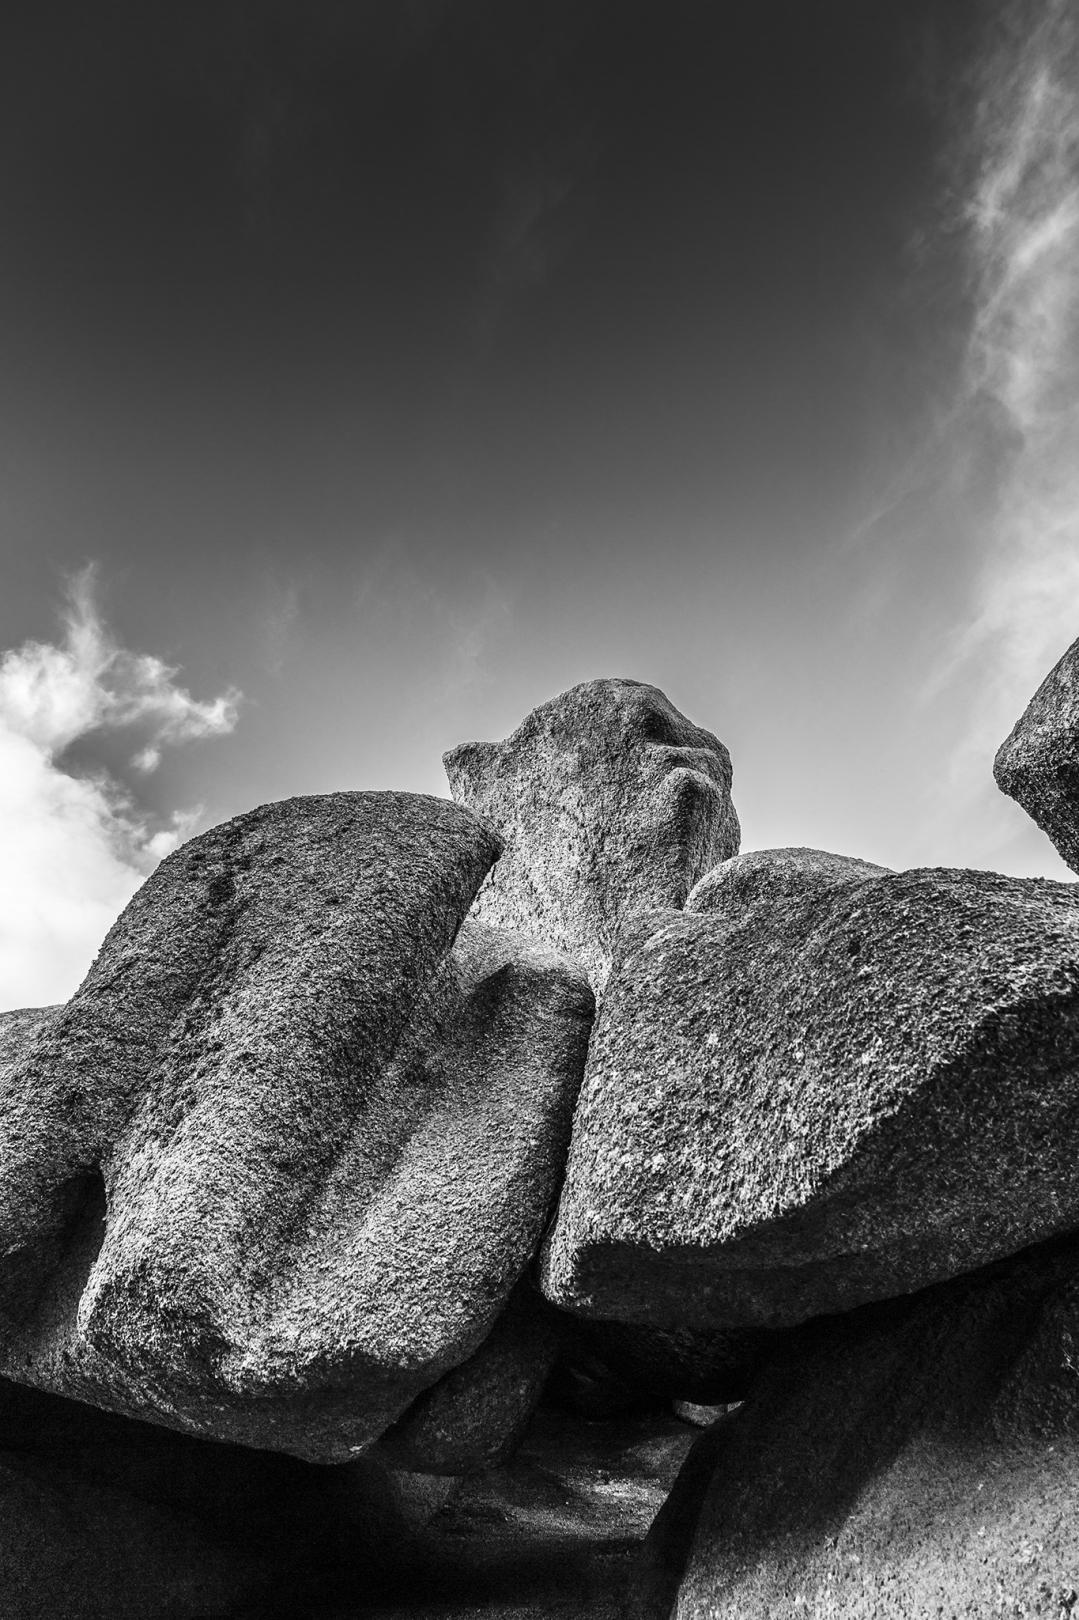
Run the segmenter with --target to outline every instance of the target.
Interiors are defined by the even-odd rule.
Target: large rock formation
[[[481,891],[475,914],[496,926],[519,930],[581,961],[597,989],[602,987],[625,919],[641,909],[682,906],[692,886],[714,865],[737,852],[740,827],[730,798],[731,766],[727,749],[711,734],[688,722],[658,689],[634,681],[609,679],[585,683],[536,708],[505,742],[463,744],[443,756],[453,795],[494,827],[505,842],[505,853]]]
[[[705,913],[671,911],[639,922],[608,985],[576,1113],[570,1158],[556,1222],[544,1248],[543,1285],[552,1302],[587,1314],[670,1328],[778,1327],[915,1289],[969,1270],[1079,1221],[1079,893],[1069,885],[947,869],[885,874],[864,864],[778,851],[769,883],[767,854],[736,859],[701,886]]]
[[[654,1581],[636,1613],[670,1620],[771,1620],[791,1613],[813,1620],[904,1620],[924,1616],[1069,1616],[1079,1602],[1079,1252],[1070,1238],[961,1281],[938,1286],[913,1299],[864,1309],[792,1334],[786,1354],[762,1377],[747,1404],[703,1437],[651,1532]]]
[[[268,806],[195,839],[162,864],[115,925],[82,988],[64,1009],[42,1021],[0,1087],[0,1365],[10,1376],[132,1415],[320,1460],[344,1460],[371,1444],[427,1385],[474,1354],[490,1331],[536,1246],[561,1168],[591,1020],[591,995],[581,971],[543,948],[463,920],[499,843],[471,813],[443,801],[402,794],[341,794]]]
[[[1075,1476],[1079,1446],[1079,1152],[1079,887],[959,871],[895,872],[817,850],[772,850],[739,857],[726,749],[640,683],[600,680],[541,706],[502,744],[466,744],[446,757],[457,805],[407,794],[340,794],[265,807],[196,839],[163,863],[114,927],[85,983],[67,1006],[0,1015],[0,1373],[57,1395],[0,1383],[0,1608],[17,1616],[401,1611],[446,1597],[446,1572],[492,1614],[534,1558],[545,1594],[606,1619],[636,1589],[645,1614],[694,1620],[773,1615],[1069,1614],[1079,1603]],[[1068,859],[1078,716],[1071,650],[1000,756]],[[551,1462],[580,1449],[576,1417],[742,1399],[697,1445],[656,1527],[651,1588],[631,1572],[623,1530],[639,1534],[689,1437],[668,1415],[626,1469],[607,1469],[601,1423],[568,1473]],[[392,1547],[396,1575],[416,1563],[409,1591],[378,1607],[378,1550]],[[582,1502],[602,1544],[581,1557]],[[526,1427],[556,1362],[545,1415]],[[591,1043],[592,979],[605,1004]],[[315,1598],[308,1559],[330,1572]]]
[[[1017,801],[1046,833],[1072,870],[1079,872],[1079,640],[1071,646],[1041,684],[1028,707],[998,751],[993,773],[1001,790]]]

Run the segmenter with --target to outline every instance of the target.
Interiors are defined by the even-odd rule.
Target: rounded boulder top
[[[683,906],[691,889],[713,866],[737,853],[741,831],[730,795],[732,771],[728,750],[713,734],[688,721],[658,688],[633,680],[609,678],[582,683],[534,709],[505,741],[464,743],[443,757],[454,798],[483,818],[505,840],[504,854],[480,892],[476,913],[485,921],[524,932],[578,958],[597,989],[604,984],[622,923],[635,912]]]

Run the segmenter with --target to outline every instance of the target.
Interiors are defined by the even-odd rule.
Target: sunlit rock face
[[[0,1013],[0,1078],[9,1066],[19,1061],[30,1037],[36,1033],[42,1025],[53,1018],[61,1009],[60,1004],[52,1006],[22,1008]]]
[[[474,815],[446,801],[390,793],[339,794],[266,806],[193,840],[162,863],[114,926],[83,986],[67,1006],[25,1028],[21,1053],[0,1070],[0,1366],[9,1376],[134,1416],[321,1461],[342,1461],[368,1446],[428,1387],[482,1346],[534,1251],[560,1174],[591,1021],[593,999],[581,970],[549,950],[464,920],[499,842]]]
[[[977,1267],[1079,1221],[1079,892],[1071,885],[970,871],[928,870],[897,874],[816,852],[778,850],[739,857],[707,879],[682,912],[656,913],[625,936],[592,1040],[559,1210],[542,1258],[543,1287],[554,1304],[592,1316],[698,1330],[772,1329],[909,1291]]]
[[[1079,873],[1079,641],[1073,644],[1046,677],[995,757],[994,773],[998,786],[1021,805],[1048,836],[1071,869]]]
[[[503,743],[465,743],[443,756],[453,796],[495,829],[506,845],[501,859],[480,892],[475,915],[493,925],[521,931],[581,961],[596,989],[604,985],[620,929],[635,912],[665,906],[680,907],[698,878],[739,849],[739,824],[730,796],[732,773],[729,752],[712,734],[688,722],[658,689],[632,680],[604,679],[581,684],[533,710]]]

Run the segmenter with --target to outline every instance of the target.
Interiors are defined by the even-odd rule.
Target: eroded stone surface
[[[795,1612],[812,1620],[909,1620],[913,1616],[1069,1616],[1079,1600],[1079,1381],[1079,1252],[1072,1239],[900,1303],[858,1311],[792,1335],[788,1352],[762,1379],[747,1404],[702,1436],[651,1535],[652,1583],[641,1580],[638,1614],[680,1620],[768,1620]]]
[[[886,875],[888,869],[860,859],[804,847],[753,850],[719,863],[696,884],[687,899],[684,910],[695,914],[736,916],[742,909],[760,902],[775,904],[789,899],[801,903],[813,895]]]
[[[475,915],[494,925],[520,931],[571,955],[585,966],[595,988],[603,987],[617,937],[627,917],[642,909],[681,905],[700,876],[738,850],[739,824],[730,798],[731,766],[727,749],[710,733],[688,722],[658,689],[634,681],[611,679],[583,683],[535,709],[505,742],[463,744],[443,756],[453,795],[494,827],[506,844],[503,856],[481,891]]]
[[[519,1284],[491,1333],[470,1359],[447,1374],[415,1400],[399,1422],[381,1440],[377,1451],[395,1468],[435,1474],[464,1475],[495,1467],[510,1457],[536,1407],[565,1338],[568,1322],[545,1302],[526,1280]]]
[[[591,1017],[591,996],[581,972],[552,953],[473,924],[457,932],[498,846],[496,836],[459,806],[408,794],[342,794],[267,806],[196,839],[165,861],[118,920],[79,993],[33,1036],[0,1087],[0,1364],[13,1377],[140,1417],[321,1460],[340,1460],[369,1445],[423,1389],[474,1353],[492,1327],[537,1242],[561,1165]]]
[[[993,773],[1001,790],[1017,801],[1046,833],[1072,871],[1079,871],[1079,640],[1071,646],[1041,684],[1027,708],[997,752]]]
[[[0,1013],[0,1092],[10,1070],[21,1062],[29,1046],[45,1027],[61,1009],[60,1005],[16,1009]]]
[[[780,884],[729,882],[739,901],[700,915],[670,911],[639,921],[608,984],[577,1109],[567,1178],[543,1262],[543,1287],[555,1304],[591,1315],[654,1325],[723,1331],[784,1325],[908,1291],[970,1269],[1079,1222],[1079,894],[1069,885],[946,869],[866,876],[821,886],[817,862],[801,897],[792,881],[789,852],[783,852]]]

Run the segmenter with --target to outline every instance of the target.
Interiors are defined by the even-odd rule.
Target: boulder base
[[[1079,1599],[1079,1248],[1071,1238],[974,1277],[934,1288],[912,1300],[865,1309],[793,1334],[786,1354],[762,1379],[746,1404],[702,1435],[650,1536],[651,1586],[637,1613],[672,1620],[772,1620],[779,1614],[804,1615],[810,1620],[909,1620],[913,1616],[1068,1616]]]

